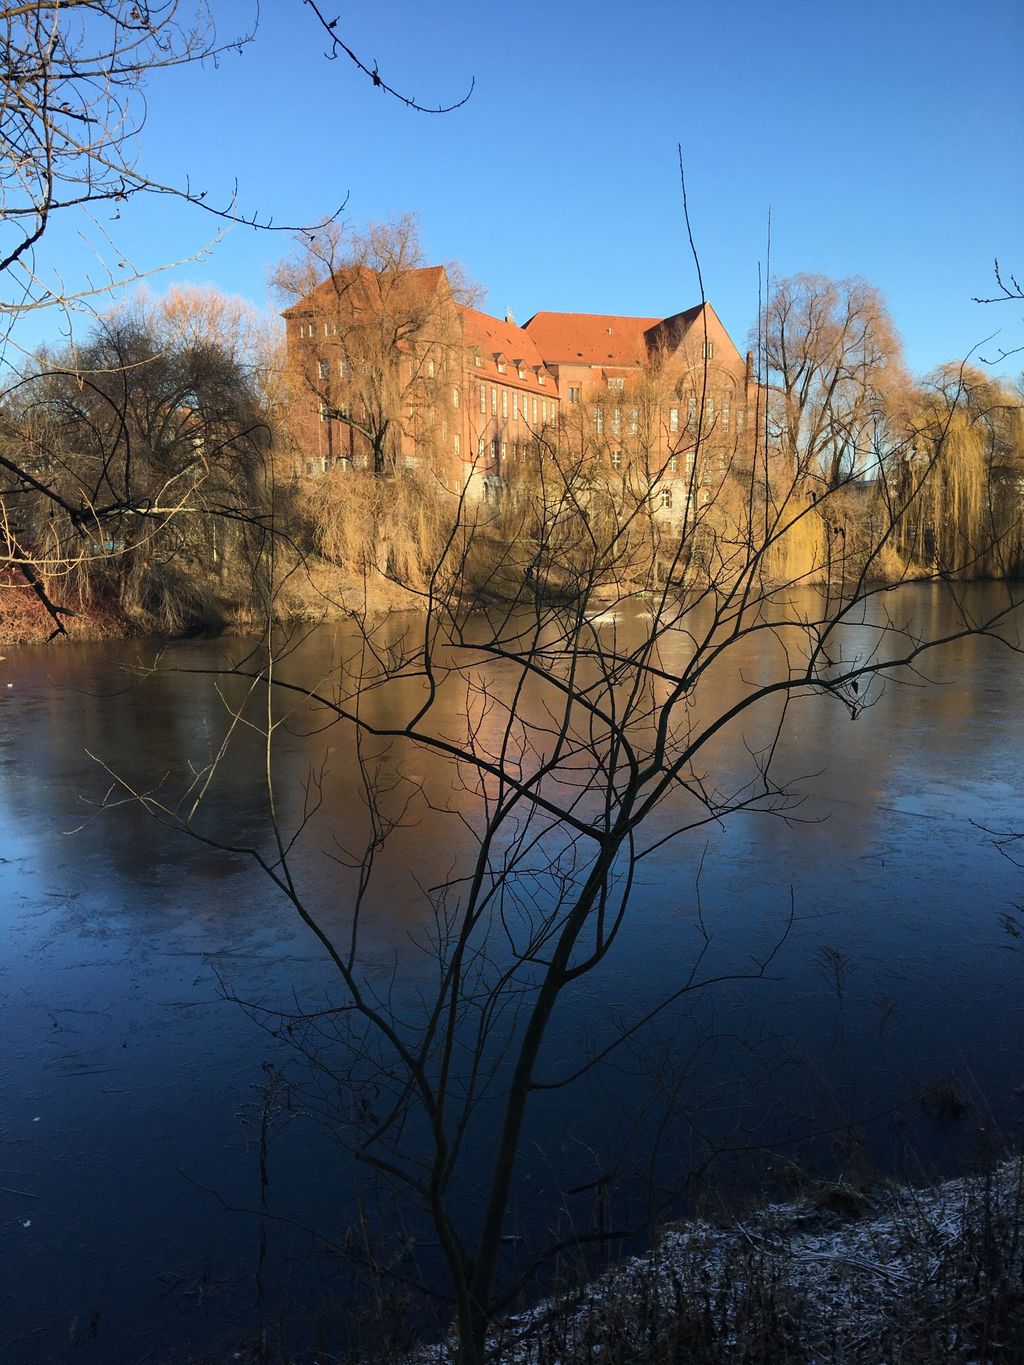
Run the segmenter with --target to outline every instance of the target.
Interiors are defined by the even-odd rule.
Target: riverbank
[[[266,615],[254,606],[250,583],[244,592],[240,584],[225,585],[221,591],[207,591],[191,607],[185,602],[179,629],[168,631],[164,617],[148,617],[143,611],[127,612],[118,602],[100,597],[88,602],[63,598],[54,591],[53,600],[61,603],[60,627],[27,585],[0,581],[0,648],[73,642],[142,639],[192,638],[203,636],[260,634],[265,626]],[[286,578],[274,601],[274,618],[280,623],[317,623],[341,620],[353,616],[375,618],[414,608],[420,600],[406,589],[380,575],[347,574],[323,563]]]
[[[928,1189],[882,1185],[872,1189],[825,1183],[799,1201],[769,1205],[752,1217],[720,1223],[698,1220],[666,1228],[650,1253],[618,1265],[580,1291],[555,1297],[503,1323],[492,1342],[494,1365],[659,1365],[663,1362],[807,1362],[855,1365],[989,1362],[1015,1365],[1024,1360],[1024,1159],[1017,1157],[983,1174],[950,1180]],[[443,1344],[418,1351],[409,1365],[452,1365],[453,1353]]]

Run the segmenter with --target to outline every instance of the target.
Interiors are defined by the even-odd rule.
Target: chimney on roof
[[[516,324],[512,309],[506,309],[505,318],[505,322],[510,325],[515,326]]]

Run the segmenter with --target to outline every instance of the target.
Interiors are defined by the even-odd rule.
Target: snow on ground
[[[771,1357],[820,1362],[893,1359],[877,1352],[903,1332],[926,1337],[961,1291],[991,1298],[992,1286],[976,1276],[980,1252],[1011,1255],[1007,1228],[1021,1232],[1022,1164],[1016,1161],[1002,1165],[989,1177],[961,1177],[927,1190],[888,1187],[870,1198],[843,1184],[824,1187],[816,1199],[769,1205],[756,1216],[721,1227],[698,1220],[666,1229],[651,1252],[616,1266],[579,1292],[544,1302],[502,1323],[493,1342],[494,1360],[502,1365],[572,1365],[581,1361],[644,1361],[653,1344],[684,1335],[698,1359],[726,1359],[732,1346],[746,1360]],[[444,1344],[421,1349],[414,1365],[450,1365],[454,1355]],[[1020,1241],[1013,1237],[1010,1275],[1020,1281]],[[950,1312],[950,1334],[959,1331]]]

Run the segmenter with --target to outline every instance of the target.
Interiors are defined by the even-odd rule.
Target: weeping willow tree
[[[931,375],[910,417],[910,431],[889,476],[898,496],[906,498],[918,485],[923,493],[900,519],[899,547],[910,565],[965,577],[1018,577],[1024,570],[1024,535],[1021,528],[1024,503],[1024,415],[1020,395],[1001,382],[970,368],[949,366]]]
[[[326,474],[302,482],[299,510],[311,534],[312,546],[331,566],[358,576],[376,573],[417,593],[426,589],[433,568],[443,552],[457,510],[451,498],[429,472],[410,470],[384,481],[368,470],[350,470],[337,466]]]

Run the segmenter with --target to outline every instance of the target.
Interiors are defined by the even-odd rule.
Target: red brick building
[[[655,509],[673,518],[687,505],[715,461],[720,465],[743,445],[754,391],[750,360],[741,356],[709,303],[663,318],[540,312],[521,327],[509,316],[502,320],[457,301],[442,266],[378,276],[366,270],[352,270],[327,281],[284,314],[294,390],[293,422],[300,472],[313,473],[340,464],[382,472],[427,465],[450,491],[476,497],[495,495],[531,463],[571,445],[611,479],[627,477],[650,489]],[[693,469],[696,448],[705,452],[704,469]]]

